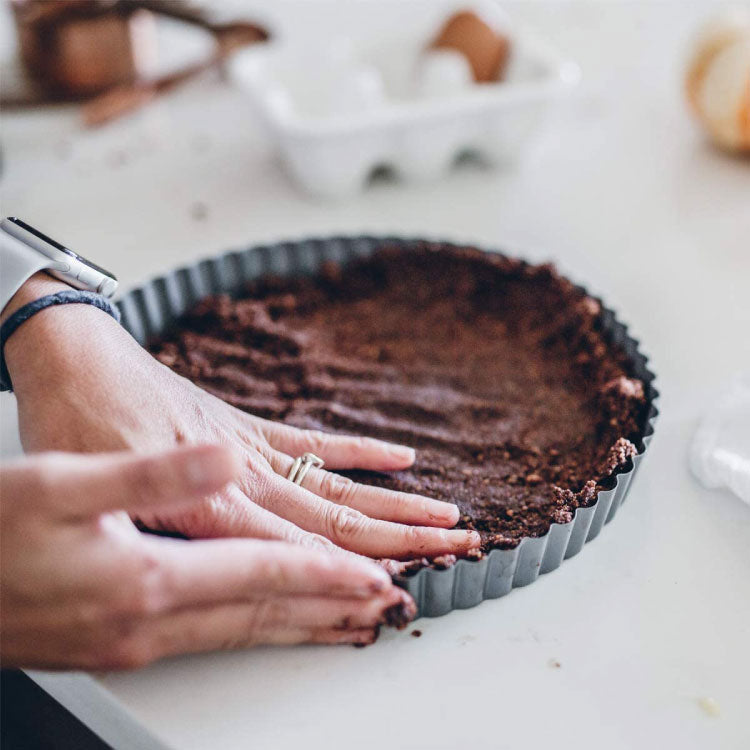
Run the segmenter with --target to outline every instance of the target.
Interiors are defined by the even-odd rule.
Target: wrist
[[[129,337],[110,315],[87,304],[64,304],[43,309],[24,322],[6,340],[4,350],[5,361],[17,395],[38,386],[47,387],[52,383],[61,388],[82,369],[93,370],[113,341]],[[44,273],[38,273],[31,277],[17,292],[2,312],[0,323],[4,321],[17,310],[38,299],[64,291],[71,291],[72,287]]]
[[[25,305],[39,298],[61,291],[73,289],[72,287],[44,272],[40,271],[34,274],[20,287],[0,313],[0,325],[4,322],[11,314]]]

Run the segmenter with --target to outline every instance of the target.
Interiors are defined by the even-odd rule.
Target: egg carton
[[[368,3],[355,3],[358,13],[330,38],[307,40],[285,38],[281,26],[277,40],[236,53],[229,64],[230,75],[251,97],[268,129],[282,161],[294,181],[308,194],[332,198],[346,197],[362,190],[373,173],[386,171],[409,181],[430,181],[443,175],[457,162],[469,154],[495,166],[516,162],[527,152],[551,115],[580,80],[580,69],[529,32],[516,25],[492,2],[456,6],[454,3],[379,3],[376,30],[367,22]],[[451,13],[469,9],[511,40],[511,53],[502,81],[475,84],[467,59],[455,50],[427,50],[430,42]]]

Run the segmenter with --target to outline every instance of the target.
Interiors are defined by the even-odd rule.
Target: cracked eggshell
[[[477,83],[486,83],[502,79],[511,49],[509,38],[499,31],[493,23],[485,20],[482,13],[476,13],[471,10],[463,10],[452,15],[444,24],[431,46],[437,49],[453,49],[463,54],[471,67],[473,78]]]
[[[694,43],[686,77],[686,89],[690,104],[699,121],[718,145],[732,151],[750,152],[750,12],[735,10],[707,24],[702,30]]]

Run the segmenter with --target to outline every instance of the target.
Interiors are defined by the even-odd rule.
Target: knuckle
[[[400,497],[398,500],[398,505],[406,510],[410,508],[416,508],[421,516],[425,518],[430,518],[434,517],[434,505],[429,498],[418,498],[415,503],[413,497]]]
[[[239,640],[244,643],[247,639],[254,640],[260,638],[263,633],[279,624],[288,623],[291,613],[291,609],[288,603],[275,599],[267,599],[259,602],[250,607],[248,612],[246,626]]]
[[[359,512],[346,506],[340,505],[338,506],[332,506],[329,511],[328,518],[329,535],[333,540],[346,539],[359,535],[363,530],[366,524],[366,518]]]
[[[256,451],[245,465],[245,469],[235,482],[241,493],[233,494],[228,496],[232,501],[242,503],[244,499],[258,497],[262,497],[273,490],[274,485],[278,482],[279,474],[271,467],[274,460],[273,449],[268,448],[270,452],[268,460],[260,453]],[[224,497],[223,493],[220,497]]]
[[[240,419],[236,422],[235,433],[244,444],[254,446],[258,443],[265,443],[267,439],[267,434],[272,430],[274,423],[242,412],[235,415]]]
[[[231,514],[232,505],[233,501],[214,495],[181,512],[179,530],[184,531],[191,537],[202,538],[212,538],[220,535],[227,516]]]
[[[248,470],[255,475],[263,471],[267,471],[274,461],[275,451],[264,439],[256,441],[253,445],[254,454],[252,454],[253,460],[249,462]]]
[[[76,605],[74,618],[75,626],[79,632],[89,632],[98,628],[109,619],[111,609],[108,602],[96,601],[79,601]]]
[[[134,618],[148,618],[163,613],[167,607],[167,594],[169,587],[166,573],[158,558],[151,551],[141,555],[134,565],[127,584],[123,589],[117,612],[119,616]]]
[[[329,555],[318,555],[312,556],[302,564],[302,572],[306,581],[316,581],[340,570],[340,564],[341,560],[339,555],[327,554]]]
[[[374,440],[360,436],[346,438],[351,448],[358,452],[362,452],[369,449],[373,448],[376,444]]]
[[[429,545],[432,534],[430,530],[415,526],[406,526],[404,532],[406,536],[406,541],[412,551],[418,552],[423,550]]]
[[[257,464],[256,474],[262,472],[267,473],[271,472],[276,474],[274,467],[277,461],[278,453],[273,447],[267,444],[257,446],[258,459]]]
[[[303,567],[303,572],[306,580],[311,583],[321,582],[319,581],[326,576],[335,565],[332,556],[330,561],[326,560],[322,561],[316,560],[306,562]]]
[[[310,451],[317,453],[324,452],[327,447],[330,443],[330,435],[319,430],[307,430],[304,434],[306,443]]]
[[[337,549],[335,544],[329,539],[321,535],[315,534],[303,534],[297,541],[300,545],[308,549],[316,550],[328,553],[334,553]]]
[[[339,505],[348,505],[353,498],[356,491],[356,485],[351,479],[332,472],[323,472],[321,480],[321,490],[326,498]]]
[[[284,588],[288,582],[289,578],[288,572],[286,567],[280,560],[273,557],[268,557],[260,563],[261,568],[260,573],[262,581],[275,588]]]
[[[288,623],[292,615],[292,609],[290,603],[286,600],[278,599],[268,601],[264,609],[262,623],[263,627],[274,627],[278,625],[282,625]]]

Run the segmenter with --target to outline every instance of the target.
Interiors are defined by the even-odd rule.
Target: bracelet
[[[98,294],[89,291],[77,290],[66,290],[39,298],[23,306],[10,315],[0,328],[0,391],[12,391],[12,385],[10,375],[5,362],[4,349],[6,343],[10,336],[25,322],[39,312],[49,307],[68,304],[86,304],[91,305],[109,314],[119,323],[120,319],[120,312],[109,300]]]

